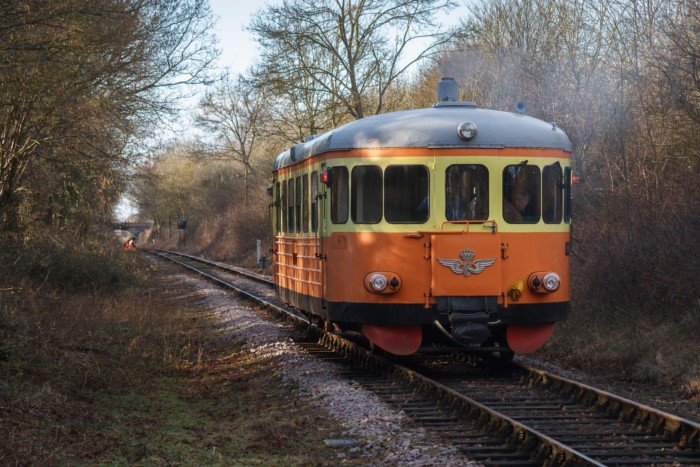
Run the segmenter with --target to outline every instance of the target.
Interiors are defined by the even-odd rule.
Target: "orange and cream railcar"
[[[470,103],[455,103],[452,83],[444,81],[442,101],[431,108],[378,115],[349,123],[281,153],[274,163],[272,217],[275,283],[280,298],[313,318],[362,331],[373,344],[395,354],[409,354],[438,341],[474,348],[500,349],[502,354],[530,352],[543,345],[551,335],[555,321],[563,320],[568,312],[571,198],[570,140],[558,126],[521,114],[481,109]]]

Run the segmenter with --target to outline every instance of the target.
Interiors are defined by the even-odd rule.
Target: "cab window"
[[[563,178],[561,166],[558,162],[554,164],[544,167],[542,174],[542,217],[544,222],[550,224],[560,224],[562,220],[563,185],[562,182]]]
[[[372,224],[380,222],[382,215],[382,175],[381,168],[377,166],[358,166],[352,169],[351,186],[351,213],[353,222],[357,224]]]
[[[538,223],[540,218],[540,171],[539,167],[532,165],[519,164],[506,166],[503,172],[503,216],[505,221],[512,224],[531,224]]]
[[[572,170],[569,166],[565,169],[564,182],[564,192],[564,223],[571,223],[572,209]]]
[[[489,211],[488,171],[484,165],[452,165],[446,169],[445,198],[445,216],[448,221],[479,220],[487,220]]]
[[[331,188],[331,221],[335,224],[343,224],[347,222],[348,218],[348,171],[346,167],[333,167],[331,174],[332,185]]]
[[[393,165],[386,168],[384,179],[384,215],[386,220],[391,223],[423,223],[429,218],[429,175],[427,167],[420,165]]]

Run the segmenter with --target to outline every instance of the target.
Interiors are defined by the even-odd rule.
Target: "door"
[[[446,162],[443,170],[441,166],[435,171],[444,175],[444,192],[438,194],[444,197],[444,204],[439,202],[439,216],[444,215],[445,222],[441,226],[440,231],[431,235],[431,295],[436,296],[494,296],[500,294],[500,236],[491,215],[495,210],[491,199],[490,186],[494,174],[490,174],[489,167],[490,161],[474,158],[461,158]]]

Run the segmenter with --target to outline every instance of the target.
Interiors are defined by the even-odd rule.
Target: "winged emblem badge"
[[[469,276],[473,274],[479,274],[496,262],[496,258],[472,261],[475,255],[473,251],[469,249],[465,249],[460,254],[461,261],[458,259],[447,259],[437,258],[437,261],[442,265],[450,269],[454,273],[460,275]]]

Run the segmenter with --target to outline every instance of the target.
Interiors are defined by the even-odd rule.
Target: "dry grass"
[[[645,381],[663,385],[684,386],[689,397],[697,397],[700,389],[700,363],[697,357],[700,350],[700,314],[697,309],[673,316],[618,310],[587,311],[581,306],[575,308],[568,320],[558,325],[551,343],[538,353],[540,357],[554,358],[564,365],[583,369],[619,380]]]
[[[170,463],[205,464],[226,462],[287,464],[330,463],[334,455],[321,441],[337,428],[296,399],[264,361],[256,361],[236,350],[235,345],[212,331],[214,316],[171,301],[157,290],[157,281],[125,288],[116,293],[61,291],[0,266],[0,419],[0,464],[131,463]]]

